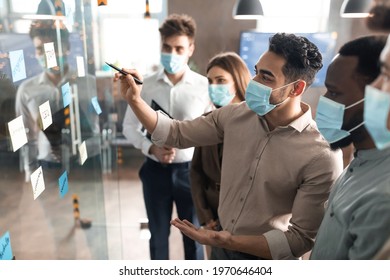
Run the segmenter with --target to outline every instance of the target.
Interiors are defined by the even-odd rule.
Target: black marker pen
[[[131,73],[129,73],[119,68],[114,65],[107,62],[105,62],[106,64],[119,72],[124,75],[127,75]],[[132,77],[133,77],[135,82],[140,85],[141,85],[144,83],[138,79],[131,74]]]

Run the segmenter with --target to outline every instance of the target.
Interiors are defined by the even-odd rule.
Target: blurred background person
[[[369,16],[365,18],[365,20],[367,27],[371,30],[375,31],[386,32],[386,33],[390,32],[390,0],[373,0],[371,8],[369,12]]]
[[[72,154],[72,141],[70,129],[70,118],[75,118],[81,134],[79,141],[89,139],[95,145],[89,145],[88,156],[100,155],[99,142],[99,122],[98,115],[89,113],[92,107],[91,99],[96,92],[96,79],[90,75],[80,77],[69,66],[70,44],[70,33],[64,24],[57,20],[34,20],[31,25],[29,33],[34,45],[36,58],[42,68],[43,72],[24,81],[19,86],[16,94],[15,109],[17,116],[22,115],[27,134],[28,142],[23,148],[22,155],[26,181],[30,181],[30,176],[40,165],[44,169],[48,168],[53,169],[69,168],[73,164],[77,162],[78,157]],[[49,102],[53,122],[47,128],[43,130],[39,106],[47,101]],[[70,112],[70,104],[68,106],[63,99],[63,86],[67,87],[69,85],[70,102],[77,99],[77,110]],[[49,58],[44,45],[49,43],[54,43],[55,58]],[[54,60],[55,59],[58,65],[50,67]],[[73,113],[79,110],[79,116]],[[73,130],[74,136],[77,132]]]

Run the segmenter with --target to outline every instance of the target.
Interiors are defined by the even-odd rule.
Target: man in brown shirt
[[[218,212],[223,231],[218,232],[195,228],[191,223],[177,219],[171,223],[180,229],[183,233],[204,244],[221,248],[211,257],[215,259],[296,259],[312,249],[315,236],[324,214],[324,204],[328,197],[331,186],[342,170],[342,158],[341,151],[333,152],[318,130],[308,105],[301,102],[301,96],[314,79],[315,75],[322,66],[322,58],[317,47],[304,37],[282,33],[271,36],[269,49],[260,58],[255,67],[256,74],[246,90],[246,102],[226,106],[212,112],[206,116],[190,121],[181,121],[172,120],[160,112],[155,112],[140,97],[141,87],[135,84],[131,75],[123,76],[116,74],[115,80],[121,79],[121,93],[145,128],[152,134],[152,139],[157,146],[165,144],[181,148],[224,143],[220,200]],[[141,75],[135,70],[126,69],[130,73],[142,79]]]

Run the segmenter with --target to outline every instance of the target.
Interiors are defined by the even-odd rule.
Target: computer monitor
[[[268,50],[269,42],[269,38],[276,33],[265,33],[257,31],[243,31],[240,36],[240,46],[239,53],[253,74],[254,67],[258,61],[259,57],[266,51]],[[302,33],[296,34],[306,37],[318,47],[323,57],[323,67],[317,74],[315,80],[312,85],[312,87],[323,87],[328,66],[335,55],[335,50],[337,35],[337,33],[308,33],[304,34]]]

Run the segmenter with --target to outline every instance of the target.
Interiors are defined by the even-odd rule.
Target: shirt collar
[[[39,77],[39,84],[46,84],[51,83],[47,75],[46,76],[46,72],[45,71],[41,73]]]
[[[39,79],[39,84],[53,84],[46,73],[46,71],[44,71],[40,74]],[[72,76],[70,72],[68,71],[65,76],[62,77],[60,83],[57,85],[60,85],[66,81],[70,81]]]
[[[390,157],[390,147],[389,147],[382,150],[376,149],[370,149],[360,150],[356,151],[355,156],[355,157],[360,159],[363,160],[373,160],[385,157]]]
[[[309,105],[303,102],[301,102],[301,108],[304,113],[300,117],[293,121],[287,126],[289,126],[293,128],[299,132],[301,132],[309,125],[312,120],[312,116],[311,109]]]

